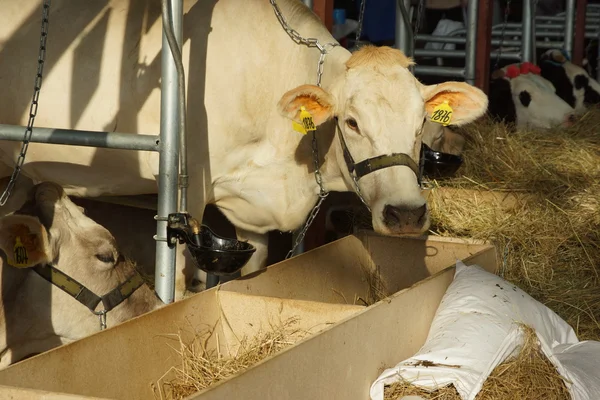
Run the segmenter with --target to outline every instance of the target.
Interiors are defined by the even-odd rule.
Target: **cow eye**
[[[350,128],[354,130],[358,130],[358,125],[355,119],[351,118],[348,118],[346,121],[346,123]]]
[[[96,254],[95,257],[100,261],[106,263],[114,264],[115,263],[115,259],[113,254],[111,253],[107,253],[109,254]]]

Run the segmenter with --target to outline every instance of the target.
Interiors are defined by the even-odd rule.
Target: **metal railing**
[[[97,147],[106,148],[145,151],[154,151],[159,153],[159,166],[156,243],[155,291],[164,304],[174,302],[176,248],[169,248],[166,239],[166,216],[177,211],[179,163],[179,132],[178,77],[173,57],[168,45],[163,25],[161,60],[161,101],[160,136],[151,135],[59,129],[43,128],[33,128],[30,142]],[[170,0],[170,12],[173,28],[178,45],[182,46],[183,0]],[[22,141],[25,127],[12,125],[0,125],[0,140]]]

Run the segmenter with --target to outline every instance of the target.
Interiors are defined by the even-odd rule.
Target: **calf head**
[[[434,151],[456,155],[461,155],[464,147],[465,140],[463,136],[454,132],[451,128],[430,121],[426,121],[423,130],[422,142]]]
[[[78,339],[99,330],[99,319],[89,309],[71,296],[55,286],[51,286],[52,299],[35,298],[35,286],[52,284],[37,273],[39,267],[49,265],[74,279],[98,296],[102,296],[111,291],[135,274],[135,265],[120,255],[113,237],[107,230],[86,216],[83,211],[68,198],[60,186],[46,182],[34,186],[30,191],[26,202],[18,211],[0,219],[0,245],[10,266],[23,269],[37,268],[29,271],[29,298],[20,298],[20,302],[40,303],[30,305],[29,309],[50,308],[53,327],[57,336],[72,339]],[[162,304],[153,292],[144,284],[107,314],[107,325],[113,325],[154,309]],[[104,309],[101,301],[96,310]]]
[[[303,85],[284,94],[278,105],[279,113],[299,123],[301,106],[310,113],[317,126],[334,119],[338,138],[326,156],[333,172],[327,178],[340,181],[339,187],[357,192],[344,150],[345,146],[354,161],[359,163],[377,156],[401,154],[404,160],[410,157],[412,166],[400,164],[374,170],[363,176],[356,183],[365,202],[371,210],[373,226],[376,231],[383,234],[421,234],[429,228],[429,214],[418,183],[418,168],[424,123],[433,116],[440,116],[439,110],[453,109],[444,122],[459,126],[473,121],[485,112],[487,105],[487,97],[482,91],[465,83],[449,82],[430,86],[421,84],[407,68],[413,63],[401,51],[387,47],[366,46],[353,53],[346,62],[345,69],[326,90],[312,85]],[[372,160],[372,166],[379,160]]]
[[[489,113],[495,119],[520,127],[541,128],[545,129],[560,125],[569,127],[575,120],[574,109],[555,93],[555,89],[551,82],[539,75],[539,67],[529,63],[512,64],[495,71],[492,75],[489,93]]]
[[[591,77],[585,69],[571,62],[566,52],[556,49],[552,49],[545,52],[540,58],[541,75],[552,83],[556,89],[556,94],[575,109],[576,113],[583,114],[588,106],[600,103],[600,85],[596,80]]]

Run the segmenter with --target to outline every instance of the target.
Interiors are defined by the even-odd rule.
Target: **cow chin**
[[[380,234],[392,236],[397,235],[422,235],[430,228],[430,218],[426,203],[425,204],[411,207],[403,206],[395,206],[387,204],[377,207],[373,209],[373,218],[372,222],[375,231]]]

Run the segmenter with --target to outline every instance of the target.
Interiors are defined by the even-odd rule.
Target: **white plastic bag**
[[[554,357],[559,365],[559,372],[573,383],[570,388],[570,390],[573,400],[595,400],[600,398],[600,342],[594,341],[584,341],[574,344],[563,344],[555,346],[552,350]]]
[[[448,37],[450,33],[456,30],[464,28],[464,24],[461,22],[443,18],[439,20],[439,21],[431,35],[435,36]],[[455,44],[451,43],[427,42],[425,45],[425,49],[430,49],[437,50],[441,49],[450,50],[454,50],[456,46]]]
[[[403,378],[424,389],[432,391],[452,383],[463,399],[472,400],[480,390],[483,383],[494,368],[517,350],[521,343],[521,332],[517,323],[523,323],[535,329],[546,351],[556,344],[575,344],[578,340],[572,328],[551,310],[514,285],[476,265],[468,267],[458,260],[454,280],[450,285],[436,313],[425,343],[416,355],[384,371],[371,386],[371,400],[383,400],[383,387]]]

